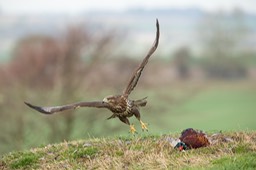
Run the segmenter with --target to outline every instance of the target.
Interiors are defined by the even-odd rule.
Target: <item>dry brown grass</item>
[[[84,169],[165,169],[202,168],[200,169],[209,168],[216,165],[213,163],[224,158],[231,158],[236,157],[240,158],[241,154],[255,153],[256,149],[256,132],[231,132],[227,133],[210,136],[212,143],[209,147],[185,151],[181,152],[173,148],[172,139],[177,138],[177,135],[149,136],[125,137],[120,137],[115,139],[103,138],[97,138],[85,141],[83,140],[79,141],[65,142],[58,144],[48,145],[44,147],[32,149],[26,152],[16,152],[3,156],[1,163],[0,169],[17,169]],[[31,155],[29,161],[24,161],[29,154]]]

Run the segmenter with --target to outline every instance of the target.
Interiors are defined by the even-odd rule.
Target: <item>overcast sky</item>
[[[207,11],[224,10],[230,10],[236,7],[239,7],[248,12],[252,13],[256,13],[256,0],[71,0],[67,1],[61,0],[0,0],[0,10],[6,13],[13,13],[17,14],[28,13],[63,13],[76,14],[82,12],[86,10],[117,10],[121,11],[128,8],[140,8],[140,7],[148,9],[158,8],[175,7],[181,8],[198,7],[202,9]]]

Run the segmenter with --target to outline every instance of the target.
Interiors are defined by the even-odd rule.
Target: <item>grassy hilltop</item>
[[[181,152],[173,148],[172,143],[172,139],[178,138],[179,134],[154,136],[147,135],[143,136],[137,136],[109,138],[97,138],[86,140],[74,141],[44,146],[20,152],[15,152],[4,155],[1,159],[0,164],[0,169],[256,169],[256,164],[255,160],[256,156],[256,131],[247,131],[245,132],[226,132],[218,136],[209,147],[189,150]],[[207,134],[210,136],[213,134]]]

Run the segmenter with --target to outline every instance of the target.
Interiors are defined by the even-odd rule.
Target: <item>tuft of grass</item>
[[[98,153],[98,149],[94,147],[89,147],[87,148],[75,149],[73,153],[72,149],[71,152],[72,150],[71,154],[73,159],[84,158],[92,158]]]
[[[212,161],[213,167],[212,165],[211,169],[221,169],[225,170],[242,169],[256,169],[256,163],[255,159],[256,157],[256,153],[249,152],[251,153],[247,153],[236,156],[229,156],[221,158],[217,160]]]
[[[31,168],[36,168],[37,166],[38,161],[39,163],[40,154],[36,153],[28,152],[21,153],[23,152],[16,152],[18,153],[11,154],[9,160],[10,160],[9,165],[10,168],[13,169],[25,169],[30,167]]]
[[[250,145],[248,144],[240,144],[238,145],[234,148],[231,150],[235,153],[239,153],[237,154],[241,153],[245,153],[250,152],[252,151]]]
[[[248,132],[228,132],[222,133],[219,137],[213,140],[219,140],[214,142],[208,147],[189,150],[181,152],[173,148],[170,140],[177,138],[177,134],[171,135],[147,135],[131,137],[99,138],[95,138],[87,140],[74,141],[57,144],[49,145],[23,152],[16,152],[5,155],[1,158],[0,165],[0,169],[238,169],[255,169],[256,167],[255,159],[256,155],[256,145],[255,141],[256,137],[256,132],[252,131]]]

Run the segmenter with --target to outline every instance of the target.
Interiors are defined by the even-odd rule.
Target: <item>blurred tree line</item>
[[[203,55],[205,59],[204,64],[204,69],[207,74],[207,76],[227,79],[242,78],[246,76],[246,66],[241,62],[240,58],[245,57],[243,49],[241,42],[245,42],[249,31],[245,24],[244,15],[243,11],[239,9],[235,9],[230,15],[220,12],[216,14],[208,16],[203,20],[201,27],[200,33],[203,45],[204,50]]]
[[[201,43],[202,53],[199,57],[199,66],[208,78],[227,79],[241,79],[247,77],[247,65],[244,61],[248,58],[248,50],[245,46],[247,45],[246,38],[250,35],[250,31],[246,24],[243,11],[238,8],[235,9],[229,14],[223,12],[213,13],[206,15],[199,24],[198,35],[199,39]],[[174,53],[174,61],[176,65],[179,76],[183,78],[187,78],[190,72],[189,70],[191,63],[191,59],[192,55],[190,52],[189,47],[184,46],[179,49]]]

